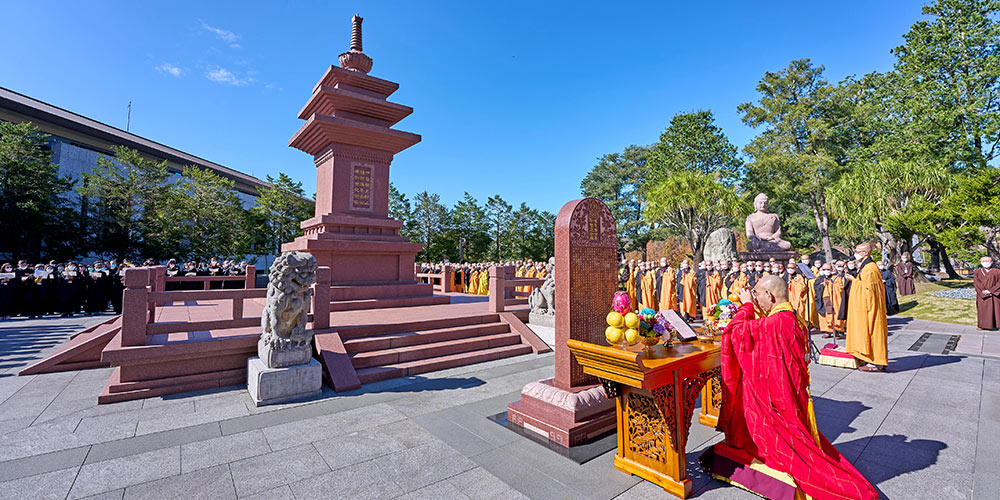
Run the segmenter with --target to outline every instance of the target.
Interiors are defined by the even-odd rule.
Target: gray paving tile
[[[244,496],[270,489],[324,473],[330,470],[323,459],[311,444],[304,445],[230,463],[230,468],[238,496]]]
[[[180,447],[174,447],[83,465],[70,493],[68,498],[78,498],[175,475],[180,474]]]
[[[408,420],[402,421],[315,442],[313,444],[332,470],[338,469],[417,446],[435,440],[431,434],[413,422]]]
[[[296,500],[289,485],[284,485],[277,488],[256,493],[248,496],[240,497],[243,500]]]
[[[186,473],[192,471],[269,453],[272,451],[261,431],[255,430],[237,434],[188,443],[181,446],[181,458],[182,472]]]
[[[489,442],[483,439],[476,434],[457,424],[446,416],[452,410],[445,410],[435,413],[422,415],[412,418],[415,422],[432,433],[439,439],[465,456],[471,457],[490,450],[502,445]],[[500,425],[492,424],[500,431],[506,431]],[[515,437],[514,433],[507,431]]]
[[[333,497],[356,500],[372,499],[377,500],[397,497],[405,492],[390,479],[376,472],[370,462],[367,462],[325,473],[290,484],[295,500],[326,499]]]
[[[86,497],[81,500],[122,500],[124,496],[125,491],[124,487],[119,489],[110,491]]]
[[[96,444],[92,446],[90,453],[87,457],[87,464],[146,452],[215,438],[220,436],[218,423],[207,423],[201,425],[137,436],[133,438]]]
[[[524,495],[511,487],[481,467],[478,467],[451,477],[446,480],[459,491],[471,500],[517,500],[528,499]]]
[[[381,472],[382,476],[392,481],[408,492],[413,491],[468,470],[475,468],[475,464],[463,455],[441,442],[433,442],[378,458],[373,461]]]
[[[8,481],[0,482],[0,499],[6,500],[45,499],[64,499],[69,491],[80,467],[68,468],[25,477]]]
[[[272,449],[278,450],[300,445],[325,438],[332,437],[379,425],[404,420],[405,416],[390,406],[383,404],[376,404],[368,407],[357,408],[336,413],[264,428],[263,431]]]
[[[496,477],[517,491],[532,499],[569,499],[590,498],[587,494],[573,485],[575,477],[564,477],[560,478],[547,474],[545,469],[539,469],[508,452],[502,446],[471,458],[477,465]]]
[[[196,403],[196,412],[187,414],[161,417],[148,420],[139,420],[136,435],[146,434],[180,428],[222,420],[230,418],[248,415],[249,411],[245,404],[228,401],[224,404],[211,406],[202,411],[197,411],[197,401]]]
[[[399,497],[400,500],[466,500],[469,498],[447,481],[441,481],[422,488]]]
[[[70,468],[76,468],[82,465],[89,451],[89,447],[81,447],[44,454],[35,455],[15,460],[0,463],[0,481],[8,481],[14,479]]]
[[[227,465],[221,465],[184,474],[169,477],[137,485],[126,487],[124,496],[125,500],[183,499],[188,500],[219,500],[236,499],[236,494],[231,474]]]

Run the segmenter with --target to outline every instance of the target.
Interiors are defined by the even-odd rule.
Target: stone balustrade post
[[[489,312],[494,313],[504,312],[505,304],[505,279],[506,271],[504,266],[491,266],[489,270]]]
[[[313,302],[312,306],[313,320],[313,330],[320,330],[329,328],[330,324],[330,301],[331,289],[330,284],[332,273],[330,268],[325,266],[319,266],[316,275],[317,280],[313,288]]]
[[[149,298],[150,268],[128,268],[125,273],[122,309],[122,318],[121,333],[123,346],[140,346],[146,344],[146,328],[148,323],[149,307],[148,308]]]
[[[256,288],[256,265],[247,265],[246,272],[244,288],[249,289]]]
[[[156,292],[165,290],[166,274],[166,267],[161,265],[149,267],[149,273],[150,291]],[[148,306],[149,311],[147,324],[155,321],[156,303],[150,302]]]
[[[442,269],[442,292],[445,293],[452,292],[454,287],[454,267],[449,264],[445,264]]]

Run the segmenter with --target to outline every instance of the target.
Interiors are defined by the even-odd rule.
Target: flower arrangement
[[[723,299],[709,311],[709,315],[706,319],[706,325],[709,325],[717,331],[720,331],[726,328],[737,311],[739,304],[728,299]]]

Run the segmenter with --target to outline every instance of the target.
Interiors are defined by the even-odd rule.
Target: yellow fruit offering
[[[731,293],[728,295],[728,299],[733,303],[740,303],[740,299],[738,294],[736,293]]]
[[[606,330],[606,338],[609,344],[617,344],[621,342],[623,337],[623,332],[621,328],[613,326],[609,326]]]
[[[628,328],[624,333],[625,339],[629,345],[635,345],[639,340],[639,331],[633,328]],[[626,323],[628,321],[626,316]]]
[[[608,314],[606,319],[609,326],[619,328],[624,324],[624,319],[622,315],[617,312],[613,311]]]
[[[624,317],[624,322],[626,327],[630,329],[634,329],[638,326],[640,321],[638,316],[632,312],[628,312]]]

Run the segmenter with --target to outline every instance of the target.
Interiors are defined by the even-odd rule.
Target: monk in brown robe
[[[821,265],[817,278],[813,282],[813,294],[815,298],[815,306],[818,316],[818,326],[824,338],[842,338],[844,323],[836,318],[840,307],[845,279],[833,272],[833,268],[829,263]]]
[[[847,308],[846,351],[865,363],[859,370],[871,372],[884,371],[888,365],[887,344],[888,331],[884,285],[878,267],[870,258],[871,247],[868,243],[859,245],[855,249],[855,259],[860,263],[858,276],[852,279]]]
[[[636,263],[634,259],[628,261],[628,267],[626,271],[626,277],[625,288],[630,300],[630,306],[633,311],[636,310],[638,304],[637,299],[637,292],[635,280],[637,271],[636,267]]]
[[[992,257],[986,256],[980,259],[981,268],[974,271],[974,286],[976,293],[977,317],[977,325],[980,330],[997,330],[1000,326],[1000,269],[993,268]]]
[[[901,262],[896,266],[898,289],[899,295],[911,295],[915,294],[914,275],[916,268],[911,260],[911,256],[908,252],[904,252],[901,258]]]

